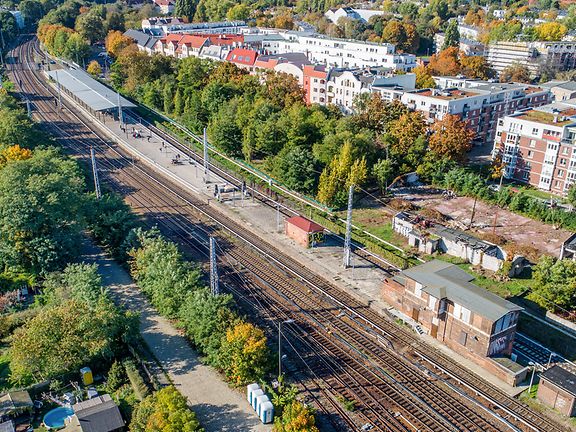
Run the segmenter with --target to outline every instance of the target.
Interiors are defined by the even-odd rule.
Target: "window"
[[[435,310],[436,305],[437,301],[438,300],[434,297],[433,296],[429,296],[428,306],[430,310]]]
[[[417,297],[421,297],[422,293],[422,289],[423,285],[418,282],[415,282],[415,294]]]
[[[532,135],[538,135],[539,129],[537,128],[533,128],[532,131]]]
[[[569,148],[567,147],[563,147],[562,152],[563,155],[568,155],[569,153]]]
[[[535,148],[536,146],[536,140],[532,139],[531,141],[530,139],[530,146],[531,148]]]
[[[565,167],[566,163],[566,159],[562,158],[560,160],[560,165],[564,165]]]
[[[527,154],[528,159],[529,158],[532,158],[533,156],[533,151],[529,150]]]
[[[557,172],[557,176],[560,178],[563,178],[564,176],[564,170],[559,169]]]
[[[557,188],[559,188],[560,183],[557,179],[554,183],[554,187]]]
[[[525,171],[524,173],[523,171],[523,176],[522,176],[524,180],[529,180],[530,173],[528,172],[530,171]]]

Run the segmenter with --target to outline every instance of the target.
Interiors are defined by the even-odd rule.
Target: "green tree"
[[[222,343],[220,351],[220,366],[225,374],[227,379],[235,386],[242,386],[252,382],[257,382],[263,379],[265,373],[269,362],[270,354],[266,345],[266,338],[262,330],[249,323],[239,322],[233,327],[228,329]]]
[[[236,21],[241,20],[243,21],[248,19],[250,15],[250,9],[247,5],[243,4],[237,4],[230,8],[226,14],[226,19],[230,21]]]
[[[92,75],[96,77],[97,77],[102,74],[102,69],[99,63],[95,60],[94,60],[89,63],[89,64],[87,68],[87,72]]]
[[[71,299],[85,302],[93,306],[98,303],[102,296],[106,296],[106,291],[102,285],[102,281],[96,264],[91,265],[85,264],[70,264],[60,273],[52,273],[48,274],[43,285],[43,293],[37,297],[37,302],[43,305],[57,305],[67,300]]]
[[[450,47],[454,47],[459,48],[460,40],[460,36],[458,28],[458,23],[457,19],[452,19],[448,24],[445,33],[445,38],[444,42],[442,46],[442,51]]]
[[[0,10],[0,30],[4,38],[4,45],[2,45],[2,40],[0,40],[0,52],[8,48],[8,44],[9,44],[17,38],[19,31],[16,21],[14,17],[10,12],[6,11]]]
[[[37,0],[23,0],[18,7],[24,18],[25,24],[27,27],[31,27],[35,26],[45,13],[43,4]]]
[[[273,173],[275,177],[282,181],[289,189],[308,194],[314,191],[317,178],[316,168],[314,158],[311,151],[302,147],[286,147],[277,155],[274,161]]]
[[[386,190],[390,181],[393,177],[395,172],[393,161],[389,159],[385,159],[383,160],[379,160],[372,168],[373,175],[382,191]]]
[[[174,12],[176,16],[181,16],[186,17],[191,21],[194,16],[196,11],[196,7],[198,2],[195,0],[176,0],[175,8]]]
[[[109,393],[113,393],[117,390],[126,382],[127,378],[125,369],[122,363],[118,361],[114,361],[111,366],[108,372],[106,379],[106,391]]]
[[[193,342],[196,347],[202,354],[206,355],[209,363],[215,366],[219,366],[219,353],[223,340],[222,336],[233,325],[237,318],[230,308],[233,303],[233,298],[229,295],[225,295],[213,296],[208,288],[203,288],[192,292],[187,295],[179,311],[180,323],[184,329],[186,334]]]
[[[130,431],[135,432],[193,432],[200,431],[201,427],[194,413],[188,406],[186,398],[180,394],[174,386],[170,386],[164,388],[153,394],[145,398],[137,407],[133,415],[132,421],[130,425]]]
[[[530,83],[532,82],[531,73],[529,69],[525,66],[520,64],[512,64],[507,67],[501,72],[499,77],[501,82],[509,82]]]
[[[237,156],[241,155],[243,138],[241,129],[236,123],[236,115],[238,107],[238,100],[233,100],[228,103],[223,104],[219,111],[210,121],[208,128],[208,133],[211,143],[227,154],[233,156]]]
[[[58,269],[77,255],[80,243],[80,235],[86,199],[83,193],[84,182],[76,162],[63,157],[54,149],[35,150],[31,158],[10,163],[3,168],[0,180],[0,264],[26,269],[38,274]]]
[[[17,145],[27,148],[31,148],[45,140],[45,136],[34,126],[24,109],[17,103],[15,99],[6,92],[0,91],[0,149]]]
[[[81,367],[93,361],[109,361],[118,350],[123,341],[130,340],[137,334],[138,322],[134,315],[124,315],[109,301],[101,300],[94,308],[84,301],[68,300],[60,305],[44,309],[36,316],[15,332],[10,348],[10,360],[11,380],[20,385],[24,385],[59,376],[71,372],[76,372]]]
[[[83,39],[87,40],[91,44],[97,41],[103,40],[106,35],[104,21],[96,12],[92,10],[81,15],[76,19],[75,30],[80,34]]]
[[[130,265],[132,275],[142,290],[148,297],[161,314],[170,317],[176,317],[184,296],[189,292],[199,287],[201,274],[199,270],[191,266],[188,262],[184,261],[176,245],[157,236],[147,236],[140,231],[139,238],[140,247],[134,249],[130,252],[131,260]]]
[[[561,308],[567,310],[573,310],[576,305],[576,262],[568,259],[559,260],[545,255],[540,258],[534,272],[534,278],[537,283],[532,290],[531,299],[547,309],[555,311]]]
[[[567,199],[572,206],[576,206],[576,188],[573,184],[568,190],[567,195]]]

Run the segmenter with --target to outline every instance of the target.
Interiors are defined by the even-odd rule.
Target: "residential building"
[[[226,61],[236,64],[238,67],[252,71],[255,70],[255,63],[258,56],[258,52],[254,50],[242,48],[234,48],[227,54]]]
[[[204,35],[193,35],[179,34],[170,34],[157,40],[155,47],[155,52],[165,55],[180,58],[185,58],[193,56],[198,58],[200,55],[201,49],[209,43],[209,39]]]
[[[538,387],[537,396],[539,401],[557,410],[564,415],[571,417],[576,416],[576,374],[572,371],[560,365],[555,365],[540,374],[540,382]]]
[[[485,48],[483,44],[477,41],[460,37],[459,45],[459,50],[465,54],[469,56],[483,56],[484,54]],[[434,40],[435,52],[438,53],[442,50],[445,40],[445,33],[436,33],[434,36]]]
[[[269,70],[273,70],[280,73],[285,73],[294,76],[302,86],[304,82],[304,74],[303,69],[305,65],[311,65],[304,53],[290,53],[288,54],[266,55],[258,56],[254,65],[255,69]]]
[[[404,270],[392,279],[386,279],[382,288],[382,294],[386,302],[416,321],[433,337],[441,341],[456,351],[462,353],[468,353],[481,357],[507,356],[511,354],[519,314],[522,308],[472,283],[474,277],[455,265],[439,260],[434,260]]]
[[[159,39],[160,38],[155,37],[143,32],[137,30],[129,29],[123,34],[128,37],[134,40],[139,50],[145,52],[150,55],[154,52],[154,48]]]
[[[481,33],[481,29],[479,27],[467,25],[460,23],[459,22],[458,27],[459,33],[461,38],[469,39],[472,40],[476,41],[478,40]]]
[[[244,21],[205,22],[197,23],[188,23],[179,18],[171,17],[164,18],[162,17],[155,17],[142,20],[142,28],[145,32],[148,30],[158,32],[160,36],[167,35],[171,33],[220,34],[238,34],[249,28]]]
[[[546,83],[540,84],[541,87],[550,89],[551,92],[555,101],[565,101],[571,99],[576,98],[576,82],[572,81],[565,81],[553,80]]]
[[[462,88],[428,89],[422,89],[404,93],[401,98],[402,102],[412,109],[423,112],[425,119],[430,123],[441,119],[447,114],[456,115],[467,122],[468,126],[476,132],[475,144],[492,143],[496,134],[496,128],[498,119],[521,108],[544,105],[550,102],[550,91],[534,86],[516,83],[512,84],[493,83],[478,81],[464,81]]]
[[[316,103],[324,106],[327,102],[326,97],[326,83],[328,75],[328,72],[325,66],[321,65],[303,65],[303,87],[305,92],[306,102],[308,104]]]
[[[576,42],[551,42],[538,41],[534,42],[496,42],[488,45],[486,57],[488,62],[494,70],[500,73],[508,67],[514,64],[519,64],[528,68],[533,75],[537,75],[541,67],[545,66],[560,70],[574,69],[576,66]]]
[[[537,108],[526,109],[507,116],[498,121],[497,134],[494,144],[493,156],[501,155],[503,161],[506,165],[504,177],[529,184],[537,188],[562,196],[576,180],[576,107],[576,99],[563,102],[558,102]]]
[[[419,251],[428,254],[439,252],[461,258],[472,264],[495,272],[501,269],[507,256],[506,252],[496,245],[480,239],[464,231],[444,226],[419,216],[412,215],[406,212],[399,212],[393,217],[392,224],[394,231],[407,238],[410,246],[415,248]]]
[[[325,12],[324,16],[335,24],[337,24],[340,18],[348,18],[361,21],[367,23],[371,17],[376,16],[380,16],[385,14],[385,12],[381,10],[357,9],[349,7],[342,7],[337,9],[330,9],[326,12]]]
[[[173,0],[153,0],[153,2],[155,6],[161,13],[166,15],[170,14],[174,11],[175,5],[175,1]]]

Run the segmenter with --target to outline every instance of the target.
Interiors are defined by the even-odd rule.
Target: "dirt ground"
[[[559,255],[562,243],[573,233],[563,229],[556,229],[551,225],[524,217],[498,207],[486,204],[478,200],[476,204],[473,221],[472,231],[483,233],[494,233],[505,238],[510,242],[523,246],[535,248],[542,252],[555,256]],[[409,201],[418,207],[435,209],[452,219],[447,225],[462,229],[468,228],[474,205],[474,198],[460,197],[449,199],[443,198],[440,191],[429,188],[413,188],[399,190],[395,197]]]

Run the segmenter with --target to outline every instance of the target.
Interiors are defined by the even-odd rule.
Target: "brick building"
[[[564,195],[576,179],[576,153],[574,149],[576,142],[576,100],[553,103],[552,104],[515,113],[499,120],[493,152],[494,157],[500,155],[506,166],[504,174],[506,178],[529,184],[537,188],[559,195]]]
[[[301,216],[293,216],[285,221],[285,234],[294,240],[299,244],[307,248],[315,242],[321,242],[323,238],[324,227]]]
[[[576,375],[570,371],[560,366],[556,365],[543,372],[540,376],[540,383],[538,388],[537,397],[541,402],[556,409],[565,415],[571,417],[576,416]]]
[[[392,279],[385,280],[382,289],[382,295],[385,301],[417,322],[432,336],[456,351],[471,358],[482,359],[486,357],[502,357],[511,355],[518,317],[522,308],[471,283],[473,277],[456,266],[439,260],[435,260],[404,270]]]

